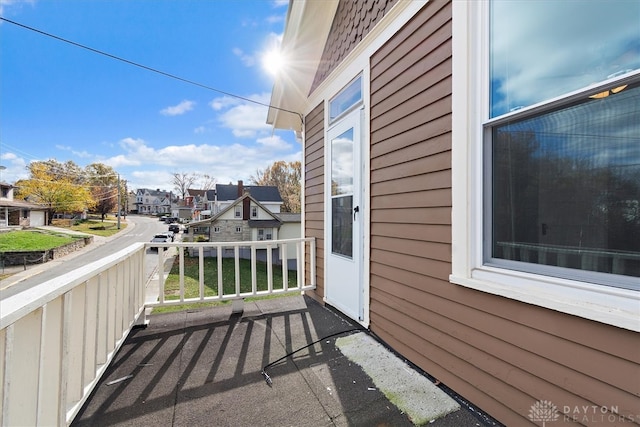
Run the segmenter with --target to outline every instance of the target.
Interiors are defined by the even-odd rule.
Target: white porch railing
[[[179,272],[179,286],[175,298],[165,298],[165,275],[159,274],[158,302],[154,303],[147,302],[147,307],[151,307],[242,299],[247,297],[268,295],[316,289],[315,274],[310,274],[309,283],[304,283],[305,275],[305,253],[309,255],[310,271],[315,272],[315,238],[304,238],[272,241],[232,242],[173,243],[149,245],[158,249],[158,271],[163,271],[165,250],[176,250]],[[188,298],[185,293],[185,254],[188,250],[198,261],[198,296]],[[216,260],[215,277],[209,279],[208,288],[213,295],[207,295],[205,284],[205,256]],[[233,286],[225,285],[223,277],[223,260],[225,259],[234,259]],[[241,277],[240,264],[242,259],[251,264],[251,277]],[[295,265],[296,277],[295,285],[290,284],[289,275],[291,264]],[[273,280],[276,267],[281,270],[282,281],[278,284]],[[266,286],[258,287],[258,274],[266,275]],[[265,263],[266,271],[258,273],[257,265],[259,261]],[[289,260],[290,248],[295,255]]]
[[[70,424],[98,382],[133,327],[145,323],[144,313],[147,306],[197,303],[218,300],[240,299],[249,296],[315,289],[315,240],[311,238],[261,242],[213,243],[169,243],[158,249],[159,289],[156,302],[144,304],[151,299],[147,293],[150,288],[144,273],[146,252],[153,244],[138,243],[112,255],[0,301],[0,426],[30,425],[66,425]],[[164,270],[165,248],[176,252],[179,272],[179,299],[171,300],[164,297]],[[199,297],[185,299],[185,254],[187,250],[196,251],[199,268]],[[206,296],[205,289],[204,255],[207,250],[216,252],[217,260],[216,296]],[[225,250],[232,250],[234,270],[233,293],[224,293],[221,265]],[[259,290],[257,264],[260,251],[265,252],[267,287]],[[240,261],[243,250],[248,250],[251,275],[248,283],[240,276]],[[288,252],[291,247],[295,247],[296,284],[289,285]],[[282,268],[283,282],[281,286],[273,282],[274,268]],[[272,255],[277,247],[281,255],[281,267]],[[305,258],[309,262],[307,272],[310,284],[305,284]],[[241,290],[250,284],[248,291]]]

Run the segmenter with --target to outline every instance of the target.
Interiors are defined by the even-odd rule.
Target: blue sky
[[[0,181],[12,183],[18,179],[28,177],[26,166],[31,161],[55,159],[61,162],[71,160],[82,167],[94,162],[109,164],[128,182],[130,189],[147,188],[170,190],[172,172],[207,174],[223,184],[244,180],[275,161],[301,160],[301,147],[291,131],[275,131],[266,124],[267,108],[177,80],[109,58],[6,22],[0,22],[0,166]],[[278,44],[284,28],[288,2],[269,0],[0,0],[0,15],[5,18],[142,65],[229,93],[268,104],[274,78],[265,71],[261,58]]]

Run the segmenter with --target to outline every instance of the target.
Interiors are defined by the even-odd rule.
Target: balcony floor
[[[332,334],[353,329],[356,325],[307,297],[295,296],[245,303],[243,315],[232,315],[230,305],[226,306],[152,315],[148,328],[132,330],[115,359],[74,421],[73,426],[127,425],[136,426],[335,426],[413,426],[407,414],[391,403],[359,365],[350,361],[336,345],[336,340],[349,334],[330,337],[279,362],[267,370],[273,381],[272,387],[268,386],[260,372],[264,366],[309,343]],[[485,424],[463,407],[429,424],[433,426],[473,426]],[[129,378],[109,385],[109,383],[125,377]]]

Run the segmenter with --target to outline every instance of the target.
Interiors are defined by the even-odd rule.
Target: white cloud
[[[109,158],[104,161],[104,163],[116,169],[123,167],[132,166],[138,166],[142,163],[138,160],[132,159],[125,155],[118,155]]]
[[[245,66],[250,67],[255,66],[256,62],[255,56],[245,53],[242,49],[238,48],[233,48],[232,50],[233,54],[239,58]]]
[[[80,158],[89,158],[93,155],[85,150],[81,151],[74,150],[71,146],[67,146],[59,145],[55,145],[55,149],[56,148],[63,151],[68,151],[74,155]]]
[[[255,138],[259,136],[266,136],[271,131],[271,127],[266,123],[267,111],[266,106],[228,97],[221,97],[223,98],[214,99],[210,104],[213,109],[222,113],[217,117],[223,127],[231,129],[233,135],[239,138]],[[268,93],[265,93],[248,96],[247,98],[268,105],[270,97]]]
[[[159,111],[161,114],[167,116],[172,116],[181,115],[193,109],[196,103],[194,101],[184,100],[176,105],[167,107]]]
[[[280,151],[281,150],[288,150],[292,148],[292,145],[285,141],[278,135],[273,135],[271,136],[257,139],[257,142],[266,148]]]
[[[195,134],[202,134],[206,132],[206,128],[203,126],[199,126],[195,128],[194,131]]]
[[[240,103],[240,99],[227,96],[217,98],[211,101],[209,104],[214,111],[218,111],[228,107],[236,105]]]
[[[2,160],[2,164],[6,169],[0,170],[0,182],[13,183],[18,180],[28,178],[29,174],[26,168],[28,162],[23,157],[18,157],[15,153],[9,152],[3,152],[0,156],[0,160]]]
[[[15,6],[19,7],[25,4],[31,5],[35,4],[35,0],[0,0],[0,15],[4,16],[6,12],[6,8]],[[0,24],[2,24],[2,21],[0,21]]]
[[[234,136],[241,138],[255,138],[257,135],[266,133],[270,131],[271,127],[267,124],[265,119],[267,115],[267,107],[256,105],[244,104],[232,108],[221,115],[220,119],[223,125],[231,130]]]
[[[284,21],[284,16],[282,15],[271,15],[266,18],[265,17],[266,22],[270,24],[275,24]]]
[[[263,168],[279,160],[292,161],[301,159],[301,152],[289,153],[285,151],[293,148],[278,135],[261,137],[253,144],[236,144],[222,145],[200,144],[172,145],[159,148],[154,148],[142,139],[126,138],[119,142],[124,153],[102,161],[117,169],[130,184],[130,188],[171,188],[171,172],[185,170],[202,175],[207,174],[222,183],[235,182],[239,179],[247,180],[258,168]]]

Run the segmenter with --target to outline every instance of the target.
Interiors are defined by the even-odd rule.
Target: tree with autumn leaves
[[[48,212],[49,224],[57,213],[71,213],[89,211],[101,214],[103,219],[107,212],[113,212],[117,205],[118,185],[118,175],[111,167],[98,163],[92,164],[83,169],[70,160],[64,163],[52,160],[31,162],[27,167],[30,173],[30,177],[16,182],[16,197],[47,207]]]
[[[251,176],[250,179],[254,185],[276,186],[278,189],[283,200],[282,212],[288,212],[297,213],[301,212],[301,161],[288,162],[282,161],[276,161],[270,166],[263,170],[257,170],[255,176]]]

